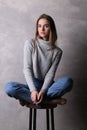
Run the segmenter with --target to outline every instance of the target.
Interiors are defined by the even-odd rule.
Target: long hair
[[[34,41],[35,41],[40,37],[38,33],[38,24],[39,20],[44,18],[45,19],[49,22],[50,28],[51,30],[49,35],[49,39],[51,48],[54,48],[55,47],[55,43],[57,39],[57,33],[55,23],[52,17],[46,14],[42,14],[42,16],[41,14],[36,23],[36,32]]]

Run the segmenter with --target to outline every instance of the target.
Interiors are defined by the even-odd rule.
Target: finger
[[[37,98],[39,102],[39,99],[40,101],[41,96],[39,93]]]
[[[32,99],[33,103],[36,103],[36,100],[33,96]]]
[[[41,98],[40,100],[35,103],[38,104],[42,102]]]
[[[43,99],[43,96],[40,96],[39,101],[38,99],[37,104],[41,103]]]
[[[38,94],[36,94],[33,100],[34,103],[36,104],[38,101]]]

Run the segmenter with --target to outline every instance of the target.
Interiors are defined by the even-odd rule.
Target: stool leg
[[[56,129],[54,127],[54,110],[55,109],[51,108],[51,126],[52,130]]]
[[[46,109],[46,118],[47,130],[49,130],[49,109]]]
[[[30,108],[29,119],[29,130],[32,130],[32,108]]]
[[[34,109],[33,114],[33,130],[36,130],[36,119],[37,111],[38,110]]]

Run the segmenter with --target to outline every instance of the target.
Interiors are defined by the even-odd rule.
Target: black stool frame
[[[47,130],[52,130],[56,129],[54,127],[54,108],[50,108],[46,109],[46,118]],[[29,130],[36,130],[36,121],[37,113],[37,109],[31,108],[30,107],[29,120]],[[51,121],[50,119],[51,116]],[[51,125],[51,129],[50,128]],[[50,123],[51,123],[51,124],[50,125]]]

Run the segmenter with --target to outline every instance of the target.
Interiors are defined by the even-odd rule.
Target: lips
[[[45,34],[45,32],[40,32],[41,34]]]

